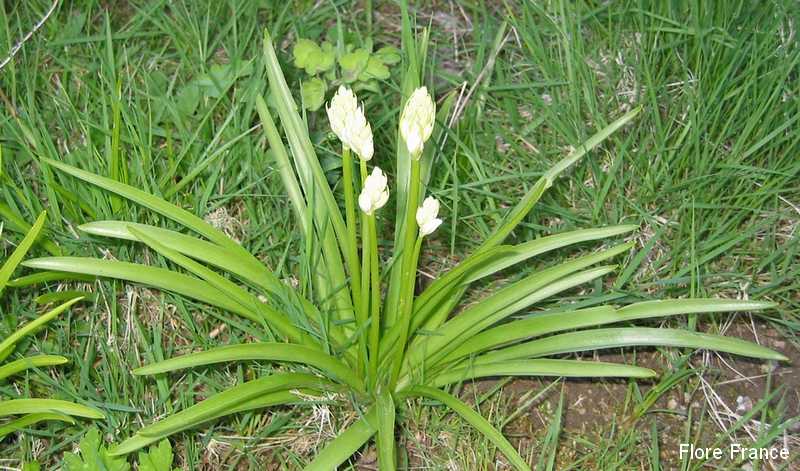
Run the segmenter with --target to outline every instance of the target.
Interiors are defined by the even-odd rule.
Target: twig
[[[45,14],[34,26],[20,41],[16,43],[7,56],[0,64],[0,71],[9,63],[23,46],[44,24],[54,12],[58,4],[59,0],[55,0],[48,10]]]

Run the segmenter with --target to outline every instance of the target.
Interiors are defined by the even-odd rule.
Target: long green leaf
[[[206,351],[189,354],[173,358],[139,368],[132,372],[138,375],[150,375],[210,364],[235,361],[256,360],[267,360],[300,363],[315,367],[323,371],[357,390],[363,390],[363,383],[347,366],[337,359],[315,348],[305,346],[280,343],[255,343],[249,344],[223,346]]]
[[[11,433],[28,427],[42,421],[60,421],[74,424],[75,420],[71,417],[63,414],[46,412],[47,413],[37,413],[29,414],[19,418],[0,425],[0,439]]]
[[[484,318],[475,319],[475,322],[459,335],[453,332],[448,332],[444,334],[451,338],[450,342],[441,346],[439,351],[429,355],[426,359],[429,366],[441,365],[444,358],[457,347],[467,342],[480,331],[504,319],[518,311],[566,290],[573,288],[608,274],[616,269],[616,265],[610,265],[593,268],[569,275],[532,292],[518,300],[491,313]]]
[[[342,289],[346,284],[346,277],[342,257],[342,253],[351,273],[358,269],[358,260],[350,260],[349,240],[343,218],[317,157],[309,137],[307,127],[300,117],[276,55],[269,33],[265,28],[263,46],[266,70],[273,101],[277,108],[286,137],[289,143],[300,183],[305,193],[306,204],[311,210],[328,272],[327,288],[320,294],[322,299],[332,298],[335,304],[335,314],[343,321],[349,315],[352,319],[353,305],[347,289]],[[343,325],[347,331],[352,332],[353,328],[349,323]]]
[[[669,300],[649,301],[632,304],[619,309],[612,306],[601,306],[571,311],[549,312],[534,315],[529,318],[508,323],[482,332],[453,351],[442,363],[465,357],[475,353],[525,339],[562,331],[621,322],[627,322],[641,319],[688,314],[753,311],[772,308],[776,304],[767,302],[718,299],[671,299]]]
[[[200,218],[164,200],[133,187],[108,178],[97,175],[48,158],[41,157],[40,160],[68,174],[116,194],[137,203],[169,218],[221,245],[237,252],[247,257],[252,257],[249,253],[228,237],[222,232]]]
[[[608,377],[623,377],[646,378],[657,376],[655,372],[650,369],[629,365],[590,361],[547,359],[536,359],[532,360],[516,360],[454,368],[439,373],[432,381],[432,385],[439,387],[478,378],[498,376],[523,376],[576,377],[587,377],[591,378]]]
[[[396,414],[394,402],[391,393],[387,390],[382,390],[376,396],[377,420],[377,432],[378,464],[380,470],[392,471],[396,469],[395,446],[396,448],[395,435],[395,420]]]
[[[32,268],[84,274],[119,279],[151,286],[159,289],[176,293],[235,313],[256,322],[260,322],[260,316],[244,308],[238,303],[233,301],[208,283],[193,277],[162,268],[112,260],[78,257],[48,257],[24,261],[23,265]]]
[[[0,361],[4,360],[12,352],[15,345],[19,340],[33,332],[40,327],[56,317],[73,305],[84,298],[78,297],[62,304],[44,314],[33,321],[28,323],[13,333],[0,343]]]
[[[184,410],[167,417],[138,431],[134,436],[127,440],[111,451],[111,455],[122,455],[138,450],[146,440],[142,438],[151,438],[156,441],[178,432],[191,428],[200,424],[231,413],[240,405],[267,393],[301,388],[328,389],[334,386],[324,379],[311,375],[299,373],[280,373],[246,382],[214,395]]]
[[[62,356],[50,355],[36,355],[38,356],[26,357],[0,366],[0,381],[1,381],[8,377],[19,373],[28,369],[46,366],[52,366],[64,364],[68,362],[68,359]]]
[[[410,364],[417,364],[425,355],[429,358],[436,354],[441,356],[439,352],[447,346],[448,353],[477,333],[513,313],[543,299],[539,291],[558,280],[584,268],[620,254],[630,249],[632,243],[626,243],[592,254],[580,257],[535,273],[499,291],[471,307],[444,324],[430,336],[419,340],[410,353]]]
[[[725,352],[749,357],[782,361],[789,360],[786,356],[765,347],[740,339],[676,329],[656,328],[610,328],[606,329],[593,329],[567,333],[530,341],[522,344],[490,352],[475,359],[475,364],[487,364],[514,359],[529,358],[600,349],[631,346],[662,346],[705,349]]]
[[[312,462],[305,467],[305,471],[328,471],[335,470],[348,459],[370,439],[376,433],[377,415],[377,407],[372,407],[364,416],[327,444],[323,450],[317,454]]]
[[[264,394],[243,402],[227,410],[221,412],[209,418],[208,421],[237,413],[265,408],[280,405],[290,404],[304,401],[291,391],[278,391]],[[115,456],[124,455],[143,448],[153,443],[158,442],[162,438],[136,434],[127,439],[121,444],[115,447],[110,450],[110,455]]]
[[[105,415],[96,409],[67,401],[51,399],[14,399],[16,400],[0,401],[0,416],[17,415],[41,413],[55,413],[73,416],[97,419],[104,419]]]
[[[255,285],[272,292],[279,288],[280,282],[271,271],[261,264],[248,257],[241,257],[235,252],[220,245],[177,232],[148,225],[121,221],[96,221],[79,226],[80,230],[95,235],[133,241],[140,241],[127,229],[130,227],[155,239],[167,247],[195,259],[225,270]]]
[[[437,328],[447,316],[452,308],[462,297],[467,286],[473,282],[536,256],[561,248],[583,242],[603,239],[626,233],[634,230],[639,226],[633,225],[620,225],[602,228],[578,230],[544,237],[514,246],[500,246],[487,249],[463,262],[439,279],[435,281],[415,300],[413,324],[415,330],[425,321],[424,329],[429,330]]]
[[[0,269],[0,295],[2,295],[10,277],[35,241],[41,231],[46,219],[46,212],[43,211],[39,216],[29,231]]]
[[[530,470],[530,467],[508,440],[479,413],[457,398],[439,389],[419,385],[401,392],[402,396],[415,396],[428,398],[440,402],[460,416],[495,445],[518,470]]]
[[[170,249],[153,238],[131,227],[129,230],[140,240],[154,250],[200,277],[225,295],[234,300],[245,309],[251,312],[261,312],[269,325],[293,342],[301,342],[309,344],[316,342],[287,320],[284,315],[268,305],[260,302],[256,297],[234,283],[202,265],[174,250]]]
[[[14,287],[16,288],[30,286],[53,281],[62,281],[67,280],[85,282],[93,282],[97,277],[86,275],[73,273],[52,271],[43,271],[13,279],[8,282],[8,286]]]
[[[616,120],[605,128],[599,131],[579,146],[569,155],[560,161],[541,177],[512,210],[506,215],[504,219],[495,229],[492,235],[483,242],[476,251],[460,263],[469,263],[472,259],[497,246],[504,240],[529,213],[544,193],[561,173],[631,120],[640,112],[641,108],[637,107]],[[441,310],[435,315],[428,313],[424,317],[429,320],[423,327],[428,330],[433,330],[446,320],[450,310],[455,306],[464,294],[465,290],[461,288],[449,293],[448,301],[445,305],[446,309]]]

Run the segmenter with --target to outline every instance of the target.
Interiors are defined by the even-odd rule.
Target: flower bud
[[[351,89],[341,85],[326,108],[332,130],[343,144],[352,150],[363,160],[371,160],[374,151],[372,130],[366,119],[362,108],[358,106],[357,98]]]
[[[422,206],[417,209],[416,216],[416,220],[419,227],[420,235],[423,237],[432,233],[436,230],[443,221],[437,217],[440,206],[438,200],[431,196],[428,196],[423,202]]]
[[[379,209],[385,205],[388,200],[389,196],[387,185],[387,178],[383,173],[379,167],[375,167],[370,175],[365,179],[364,186],[359,196],[358,200],[359,206],[363,212],[369,215],[373,214],[375,210]]]
[[[435,105],[426,87],[420,87],[414,91],[406,103],[400,119],[400,132],[405,142],[409,152],[414,159],[419,159],[421,155],[425,143],[430,137],[433,131],[435,116]]]

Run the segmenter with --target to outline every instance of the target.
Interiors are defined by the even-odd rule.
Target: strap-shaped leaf
[[[610,328],[578,331],[542,338],[499,350],[493,351],[476,358],[475,364],[486,364],[521,358],[530,358],[599,349],[632,346],[656,346],[694,348],[701,348],[757,358],[784,361],[788,360],[786,356],[765,347],[741,339],[677,329],[655,328]]]
[[[260,322],[260,317],[250,310],[245,309],[208,283],[196,278],[162,268],[133,263],[84,257],[48,257],[24,261],[23,265],[32,268],[62,272],[67,272],[119,279],[151,286],[159,289],[176,293],[238,314],[255,322]]]
[[[4,360],[12,352],[14,347],[19,340],[33,332],[40,327],[56,317],[83,298],[79,297],[62,304],[44,314],[33,321],[28,323],[13,333],[0,343],[0,361]]]
[[[617,309],[612,306],[601,306],[571,311],[549,312],[533,315],[526,319],[510,322],[482,332],[453,351],[442,363],[459,359],[475,353],[525,339],[562,331],[651,318],[688,314],[723,312],[757,311],[772,308],[776,304],[768,302],[715,299],[670,299],[636,303]]]
[[[544,237],[513,246],[499,246],[488,249],[462,263],[434,282],[415,300],[413,324],[414,331],[424,323],[424,329],[429,330],[435,329],[444,321],[451,310],[463,296],[467,286],[471,283],[521,262],[545,253],[582,242],[600,240],[630,232],[636,229],[637,225],[619,225],[602,228],[578,230]]]
[[[544,193],[561,173],[631,120],[641,111],[641,107],[637,107],[622,116],[595,134],[546,172],[523,197],[520,201],[504,218],[494,231],[474,253],[460,263],[470,263],[474,257],[478,257],[486,251],[501,244],[505,239],[527,215],[532,209]],[[424,318],[431,319],[424,325],[426,329],[431,330],[435,329],[445,321],[450,309],[446,311],[441,311],[436,315],[429,314]],[[454,291],[448,298],[460,300],[464,293],[463,289]],[[458,302],[450,301],[447,306],[455,306]]]
[[[0,269],[0,295],[2,295],[10,277],[27,253],[30,248],[33,244],[40,233],[46,219],[46,212],[42,212],[26,235],[12,253],[10,257],[5,261]]]
[[[432,385],[438,387],[483,377],[506,376],[567,377],[624,377],[645,378],[657,376],[655,371],[645,368],[629,365],[601,362],[552,359],[535,359],[533,360],[512,360],[486,364],[469,365],[461,368],[448,369],[438,374],[432,381]]]
[[[440,365],[445,357],[456,348],[465,343],[474,335],[493,324],[502,320],[518,311],[566,290],[573,288],[608,274],[616,269],[616,265],[609,265],[585,270],[565,277],[547,285],[525,296],[521,299],[494,312],[483,319],[476,319],[476,323],[467,329],[460,337],[448,332],[451,337],[451,342],[442,346],[438,352],[429,355],[425,360],[429,366]]]
[[[259,343],[224,346],[201,352],[193,353],[165,360],[136,369],[133,373],[139,375],[152,375],[187,368],[225,362],[253,360],[268,360],[306,364],[319,369],[357,390],[363,390],[363,383],[353,372],[349,367],[334,357],[314,348],[298,345],[265,342]]]
[[[381,390],[376,397],[377,419],[377,432],[378,464],[380,470],[392,471],[396,469],[395,449],[396,445],[394,430],[396,413],[395,409],[394,400],[388,390]]]
[[[0,416],[32,414],[41,413],[56,413],[66,415],[96,419],[104,419],[105,415],[97,409],[66,401],[51,399],[14,399],[16,400],[0,401]]]
[[[90,282],[94,281],[97,277],[88,275],[74,273],[51,271],[42,271],[10,280],[8,286],[17,288],[35,285],[55,281],[62,281],[69,280],[73,281]]]
[[[377,407],[373,406],[365,415],[327,444],[323,450],[317,454],[312,462],[305,467],[305,471],[326,471],[335,470],[348,459],[370,439],[376,433],[377,417]]]
[[[46,412],[47,413],[38,413],[28,414],[19,418],[0,425],[0,439],[11,433],[28,427],[39,422],[55,420],[74,424],[75,420],[71,417],[63,414]]]
[[[79,226],[80,230],[95,235],[133,241],[140,241],[127,229],[130,227],[157,240],[166,247],[179,252],[192,258],[217,267],[229,272],[255,285],[272,292],[279,288],[279,282],[273,273],[262,264],[248,257],[240,257],[236,252],[212,242],[200,239],[174,231],[148,225],[121,221],[96,221]]]
[[[412,344],[409,360],[411,364],[418,364],[422,357],[432,358],[434,354],[440,356],[439,352],[447,346],[447,353],[477,333],[517,311],[543,299],[542,295],[537,293],[551,283],[587,267],[625,252],[630,249],[632,243],[626,243],[592,254],[580,257],[535,273],[499,291],[471,307],[444,324],[429,337],[419,338],[416,345]]]
[[[419,385],[401,392],[400,394],[404,396],[410,396],[423,397],[440,402],[460,416],[495,445],[518,470],[530,470],[531,468],[507,439],[479,413],[469,406],[457,398],[439,389]]]
[[[322,378],[307,374],[299,373],[280,373],[246,382],[214,395],[184,410],[167,417],[138,431],[135,435],[111,451],[112,455],[122,455],[135,451],[145,444],[150,443],[216,418],[233,413],[237,407],[246,402],[268,393],[273,392],[290,390],[299,388],[326,389],[336,388],[331,383]]]
[[[68,359],[62,356],[52,355],[37,355],[16,360],[0,366],[0,380],[10,377],[28,369],[46,366],[52,366],[64,364],[68,362]]]
[[[307,206],[311,211],[328,275],[323,286],[317,287],[323,290],[318,299],[325,300],[332,298],[335,304],[335,312],[340,319],[352,317],[353,306],[347,289],[342,289],[346,284],[346,277],[342,257],[342,253],[351,273],[358,269],[357,260],[350,260],[349,240],[343,218],[310,140],[307,128],[297,111],[297,106],[287,85],[273,46],[269,33],[265,28],[263,46],[266,71],[273,100],[278,112],[284,132],[290,146],[299,181],[304,192]],[[352,332],[352,325],[346,323],[344,328]],[[268,108],[260,111],[270,114]]]
[[[237,413],[280,405],[290,404],[304,401],[291,391],[286,390],[276,392],[266,393],[249,400],[243,402],[208,419],[210,421],[218,418]],[[160,437],[154,437],[137,434],[127,439],[121,444],[115,447],[110,450],[110,455],[117,456],[127,454],[145,447],[160,440]]]
[[[256,297],[234,283],[206,267],[183,255],[174,250],[170,249],[153,238],[131,227],[129,229],[136,237],[154,250],[198,276],[242,306],[242,308],[252,312],[257,312],[263,315],[269,325],[293,342],[300,342],[311,344],[315,342],[311,337],[301,331],[287,320],[284,315],[268,305],[260,302]]]
[[[143,206],[177,222],[216,243],[237,252],[244,257],[253,257],[249,253],[219,230],[195,215],[160,198],[128,185],[119,182],[115,180],[97,175],[48,158],[41,157],[40,160],[68,174],[116,194]]]

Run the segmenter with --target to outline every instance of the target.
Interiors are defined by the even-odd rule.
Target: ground
[[[452,93],[455,105],[446,122],[449,131],[436,156],[429,189],[443,202],[445,225],[425,247],[420,275],[423,284],[467,255],[545,169],[597,130],[637,105],[642,113],[559,180],[511,238],[512,243],[566,230],[623,223],[637,223],[636,247],[615,274],[532,311],[567,303],[624,303],[661,297],[721,297],[775,301],[780,307],[768,312],[672,319],[647,325],[694,328],[753,340],[785,353],[791,361],[773,364],[699,351],[645,349],[599,352],[597,356],[650,366],[662,374],[653,382],[567,380],[487,380],[455,390],[482,410],[541,469],[797,469],[800,450],[798,366],[800,171],[800,54],[796,34],[800,8],[794,1],[724,2],[422,2],[412,8],[418,32],[429,27],[431,43],[425,77],[440,105]],[[291,283],[297,283],[302,249],[275,166],[254,109],[254,96],[266,91],[260,45],[264,26],[273,33],[289,84],[299,93],[302,74],[292,65],[291,48],[298,38],[320,39],[340,22],[355,45],[400,45],[399,6],[394,2],[242,2],[82,1],[62,2],[0,71],[0,180],[3,259],[23,237],[19,220],[32,222],[42,209],[48,209],[47,237],[64,253],[167,264],[138,245],[85,236],[76,227],[91,220],[116,219],[170,225],[151,213],[80,182],[41,170],[40,157],[58,159],[156,193],[221,227]],[[39,293],[84,288],[97,296],[59,319],[24,346],[30,351],[69,353],[71,364],[0,385],[0,396],[34,395],[84,399],[109,411],[109,421],[96,423],[109,443],[128,437],[143,424],[269,367],[242,364],[147,381],[131,376],[130,370],[151,360],[249,338],[213,310],[136,285],[99,281],[7,291],[0,305],[0,338],[42,310],[33,300]],[[319,445],[356,417],[346,406],[323,403],[311,411],[286,409],[237,417],[172,439],[181,469],[296,469],[306,462]],[[411,401],[403,414],[409,426],[401,432],[401,461],[422,469],[502,469],[505,461],[487,442],[452,414]],[[74,450],[89,424],[48,424],[0,441],[0,468],[18,469],[23,460],[38,459],[47,470],[59,466],[63,451]],[[376,161],[392,175],[395,131],[399,69],[364,97],[376,138]],[[732,441],[791,449],[792,459],[749,463],[688,461],[677,456],[680,442],[727,448]],[[0,11],[0,59],[48,13],[49,0],[6,3]],[[312,137],[332,180],[338,177],[336,150],[323,111],[307,115]],[[479,298],[485,291],[545,265],[596,248],[585,244],[552,254],[496,277],[470,295]],[[377,469],[375,450],[369,447],[352,461],[353,468]],[[35,256],[55,249],[40,244]]]

